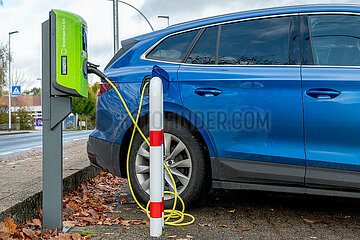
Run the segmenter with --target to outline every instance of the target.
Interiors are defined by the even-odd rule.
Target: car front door
[[[333,188],[360,189],[360,67],[360,16],[345,14],[323,14],[317,15],[302,16],[302,32],[310,36],[303,36],[302,48],[311,50],[312,54],[304,53],[308,58],[302,68],[305,135],[305,142],[307,163],[306,180],[306,185]]]
[[[178,71],[179,90],[184,107],[190,110],[207,128],[217,149],[217,156],[212,157],[213,179],[225,181],[281,183],[304,184],[305,164],[300,69],[298,22],[298,16],[286,16],[235,22],[206,28],[189,55]]]

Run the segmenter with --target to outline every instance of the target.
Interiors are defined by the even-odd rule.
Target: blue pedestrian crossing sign
[[[12,95],[21,95],[21,86],[12,86]]]

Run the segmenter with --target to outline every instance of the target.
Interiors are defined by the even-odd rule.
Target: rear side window
[[[196,44],[188,58],[186,62],[188,63],[195,64],[215,64],[216,58],[216,47],[218,30],[218,26],[214,26],[206,29]]]
[[[233,23],[222,25],[221,30],[219,50],[218,64],[254,65],[287,65],[289,61],[288,50],[290,21],[291,17],[283,17],[279,18],[274,18],[255,20]]]
[[[340,15],[334,14],[332,15],[309,15],[309,22],[314,54],[315,62],[317,65],[344,66],[360,66],[360,19],[358,16],[350,15]]]
[[[147,56],[148,59],[167,61],[174,62],[181,62],[184,58],[189,47],[197,34],[198,34],[199,30],[194,30],[196,31],[192,31],[186,32],[172,36],[168,38],[167,38],[154,48]]]

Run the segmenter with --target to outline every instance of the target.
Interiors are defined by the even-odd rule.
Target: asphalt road
[[[194,205],[188,206],[185,212],[193,215],[196,220],[192,225],[176,227],[166,225],[161,239],[195,240],[200,239],[224,239],[228,240],[249,239],[264,240],[271,239],[332,240],[360,240],[360,199],[351,199],[305,195],[247,191],[236,191],[214,190],[206,197]],[[142,224],[138,225],[131,224],[127,225],[121,224],[112,226],[96,225],[84,227],[75,227],[69,232],[74,233],[92,234],[91,240],[113,239],[156,239],[149,237],[149,227]],[[138,219],[148,221],[146,215],[134,204],[126,204],[132,200],[127,184],[122,187],[122,192],[111,205],[115,207],[114,216],[130,220]],[[185,222],[190,219],[186,217]]]
[[[2,158],[35,150],[41,150],[42,144],[42,132],[32,132],[30,133],[19,134],[7,135],[0,135],[0,159]],[[68,143],[75,140],[88,139],[89,134],[93,131],[89,130],[82,131],[63,131],[63,138],[64,144]]]

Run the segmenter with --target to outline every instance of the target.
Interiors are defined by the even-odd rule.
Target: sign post
[[[43,227],[49,229],[62,228],[63,224],[63,201],[62,168],[63,164],[62,139],[62,121],[68,116],[72,109],[71,100],[71,96],[82,97],[87,97],[87,42],[86,37],[87,31],[86,22],[79,16],[64,11],[56,10],[52,10],[48,20],[42,23],[42,102],[43,124]]]

